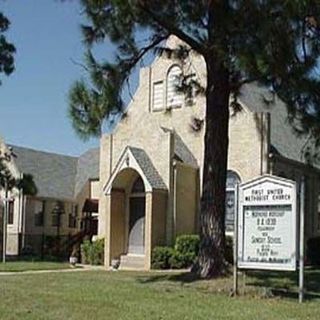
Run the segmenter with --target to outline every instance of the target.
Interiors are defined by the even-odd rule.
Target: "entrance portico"
[[[150,269],[151,265],[151,251],[153,246],[164,244],[165,240],[165,218],[167,194],[166,187],[160,176],[143,150],[131,147],[127,147],[123,153],[111,177],[105,186],[104,190],[107,202],[106,219],[105,264],[108,268],[111,264],[112,260],[120,260],[120,268]]]

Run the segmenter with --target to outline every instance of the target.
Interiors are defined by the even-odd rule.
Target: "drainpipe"
[[[173,195],[173,233],[173,237],[175,240],[176,235],[177,217],[177,165],[176,161],[173,161],[173,191],[172,189]]]
[[[26,225],[26,197],[22,192],[22,234],[21,247],[23,248],[25,247]]]
[[[173,201],[174,179],[173,157],[174,155],[174,134],[172,130],[168,130],[169,132],[169,181],[168,200],[167,211],[166,232],[166,237],[167,245],[169,245],[170,246],[173,242],[174,231],[173,229],[174,225],[173,208],[174,204]]]
[[[260,116],[260,135],[261,133],[260,140],[260,174],[261,176],[264,172],[264,138],[264,133],[265,135],[264,128],[264,120],[263,113],[261,113]]]
[[[268,173],[271,175],[273,175],[274,167],[274,161],[275,161],[273,153],[270,152],[268,155],[268,160],[269,164],[268,169]]]

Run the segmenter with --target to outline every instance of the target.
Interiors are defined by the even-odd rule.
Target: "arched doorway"
[[[145,191],[144,182],[140,176],[135,179],[135,180],[132,186],[130,195],[129,196],[129,219],[128,242],[128,254],[145,254]]]

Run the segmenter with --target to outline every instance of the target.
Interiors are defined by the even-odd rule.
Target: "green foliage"
[[[37,194],[38,190],[32,175],[30,174],[23,174],[23,175],[22,179],[18,179],[17,182],[17,188],[21,190],[22,190],[24,195],[34,196]]]
[[[85,240],[81,246],[81,250],[80,248],[81,254],[81,262],[84,264],[90,264],[89,259],[91,248],[91,242],[89,240]]]
[[[194,252],[192,253],[182,253],[178,251],[174,250],[173,254],[169,260],[169,264],[171,269],[178,269],[189,268],[194,263],[196,256]]]
[[[81,246],[81,257],[82,263],[86,264],[97,265],[103,265],[104,263],[104,239],[102,238],[92,242],[88,241],[90,240],[85,240]]]
[[[308,239],[307,244],[307,259],[310,263],[312,265],[320,266],[320,237],[315,237],[313,238]]]
[[[177,237],[174,248],[168,247],[154,247],[152,254],[152,268],[157,269],[170,269],[168,268],[176,269],[187,268],[191,266],[194,262],[198,254],[199,248],[200,240],[198,235],[182,235]]]
[[[88,71],[91,82],[91,84],[89,84],[83,80],[77,81],[74,83],[69,92],[69,107],[68,111],[73,127],[81,139],[86,140],[92,137],[101,137],[103,124],[109,117],[109,119],[121,109],[121,103],[117,95],[115,88],[117,81],[115,77],[110,76],[113,74],[112,66],[108,65],[101,66],[96,61],[90,51],[86,54],[86,70]],[[112,82],[109,80],[112,77]]]
[[[24,174],[21,179],[16,179],[12,174],[8,167],[8,163],[11,161],[14,156],[14,154],[10,148],[2,153],[0,149],[0,189],[7,187],[9,191],[15,188],[23,191],[24,195],[37,195],[37,188],[35,183],[31,174]]]
[[[174,252],[173,248],[169,247],[165,247],[165,246],[162,247],[158,246],[160,247],[155,247],[152,252],[152,258],[151,262],[153,270],[154,269],[168,269],[170,268],[170,264],[169,261],[172,256]]]
[[[112,54],[101,65],[112,67],[113,73],[106,78],[113,87],[119,102],[128,77],[149,52],[160,52],[163,41],[173,34],[186,44],[182,48],[161,50],[184,65],[190,53],[196,53],[204,57],[209,90],[205,90],[206,98],[204,162],[201,215],[202,240],[200,251],[202,265],[199,274],[203,277],[216,276],[224,273],[224,250],[221,246],[224,229],[225,174],[227,169],[229,102],[234,110],[242,110],[239,101],[242,86],[248,83],[257,82],[267,88],[285,102],[288,110],[289,120],[297,134],[308,134],[316,147],[320,147],[320,80],[318,71],[320,51],[320,2],[313,0],[278,1],[274,0],[222,1],[199,1],[189,0],[179,1],[165,0],[159,1],[93,0],[81,0],[88,23],[82,27],[84,40],[89,46],[109,40],[116,48],[116,60]],[[317,160],[317,150],[306,148],[307,161]],[[262,97],[261,104],[268,105],[268,101]],[[213,229],[220,231],[213,235]],[[216,249],[208,250],[207,245]],[[219,132],[219,140],[214,138]],[[111,65],[110,60],[116,61]],[[214,201],[208,202],[213,197]],[[214,188],[213,183],[218,187]]]
[[[7,41],[4,34],[8,31],[10,24],[10,22],[7,17],[4,16],[2,12],[0,12],[0,73],[4,73],[5,75],[9,75],[13,72],[14,68],[14,58],[13,56],[15,52],[15,48],[14,45]],[[0,83],[1,85],[1,80]]]
[[[175,246],[175,250],[180,253],[184,255],[194,255],[194,259],[198,254],[199,250],[200,240],[199,235],[181,235],[176,238]]]
[[[16,185],[16,180],[12,174],[11,173],[7,166],[7,162],[1,158],[2,156],[0,151],[0,189],[5,187],[7,184],[8,190],[12,190]]]

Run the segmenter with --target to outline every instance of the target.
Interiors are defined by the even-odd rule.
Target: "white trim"
[[[107,195],[111,193],[112,185],[116,178],[119,173],[123,170],[128,169],[132,169],[136,171],[141,177],[144,183],[145,187],[145,192],[152,192],[152,188],[144,173],[142,169],[136,160],[129,147],[127,147],[120,158],[114,170],[109,179],[103,188],[103,191],[105,195]]]
[[[276,176],[272,176],[267,174],[243,183],[239,185],[238,212],[238,223],[237,227],[238,239],[238,250],[237,254],[238,258],[238,268],[251,269],[274,270],[296,270],[297,242],[297,217],[296,194],[296,182],[291,180],[286,179]],[[289,225],[287,226],[287,230],[291,235],[290,247],[286,250],[290,252],[290,261],[282,263],[280,262],[256,261],[248,261],[244,258],[245,246],[245,242],[244,238],[245,232],[245,227],[244,216],[245,212],[244,208],[248,206],[262,207],[267,206],[273,207],[282,206],[291,206]],[[255,203],[245,197],[245,192],[249,192],[252,188],[257,187],[263,191],[267,183],[276,187],[284,187],[290,195],[290,199],[281,199],[271,200],[267,197],[260,200]]]

